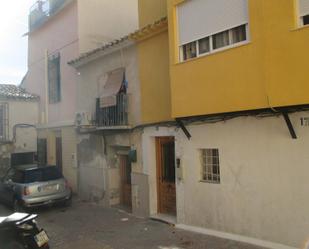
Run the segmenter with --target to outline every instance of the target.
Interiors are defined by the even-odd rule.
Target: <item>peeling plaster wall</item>
[[[77,152],[77,156],[79,172],[78,176],[79,186],[79,194],[82,199],[88,200],[101,201],[104,199],[106,192],[106,188],[105,186],[106,182],[104,172],[107,168],[107,164],[106,159],[104,155],[104,144],[102,136],[94,135],[78,135]]]
[[[129,152],[130,146],[130,134],[122,133],[124,134],[109,135],[103,136],[103,134],[79,135],[78,138],[78,152],[79,182],[79,193],[82,199],[89,200],[93,200],[102,203],[103,205],[110,206],[120,204],[120,172],[119,167],[120,163],[118,155]]]
[[[77,192],[78,186],[77,178],[77,174],[78,168],[77,167],[76,150],[77,152],[76,137],[75,128],[73,127],[65,127],[67,128],[62,128],[62,142],[63,146],[62,150],[63,152],[62,156],[63,166],[63,173],[68,181],[74,192]]]
[[[192,125],[187,127],[192,136],[191,140],[187,139],[180,129],[177,135],[176,140],[176,157],[180,158],[183,170],[184,180],[177,183],[177,218],[179,223],[256,238],[299,248],[308,237],[309,225],[308,215],[309,205],[308,192],[309,158],[307,150],[309,146],[309,123],[301,125],[300,118],[309,118],[309,112],[303,112],[290,115],[291,120],[298,136],[298,140],[292,140],[283,117],[275,117],[259,119],[252,117],[244,117],[214,124]],[[203,148],[218,148],[220,157],[221,184],[212,184],[201,182],[201,165],[198,151]]]

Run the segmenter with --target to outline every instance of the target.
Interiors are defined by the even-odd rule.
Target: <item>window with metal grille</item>
[[[6,140],[8,139],[7,134],[8,136],[8,126],[7,109],[7,104],[3,103],[5,104],[0,104],[0,140]]]
[[[217,149],[201,149],[201,153],[202,173],[202,181],[204,181],[212,183],[220,183],[220,174],[219,155],[219,150]]]
[[[60,60],[60,54],[56,54],[56,55],[50,57],[48,61],[48,70],[49,96],[49,102],[50,104],[57,103],[61,101],[61,87]]]

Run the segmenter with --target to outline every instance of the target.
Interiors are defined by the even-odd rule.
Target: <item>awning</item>
[[[100,107],[102,108],[114,106],[117,104],[117,99],[116,95],[117,95],[122,85],[124,78],[125,69],[124,68],[120,68],[115,70],[108,73],[107,80],[105,86],[104,86],[102,95],[100,97]]]

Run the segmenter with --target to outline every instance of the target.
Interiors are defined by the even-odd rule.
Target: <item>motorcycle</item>
[[[7,217],[0,217],[0,249],[49,249],[48,243],[49,239],[47,233],[43,229],[39,229],[35,219],[36,219],[37,215],[31,214],[19,213],[15,213]]]

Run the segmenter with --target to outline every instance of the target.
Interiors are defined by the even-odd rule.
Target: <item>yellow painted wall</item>
[[[142,27],[146,26],[162,18],[163,17],[167,16],[167,0],[139,0],[138,4],[139,18],[139,26]]]
[[[306,62],[309,55],[308,45],[309,37],[309,27],[297,29],[295,0],[249,0],[249,31],[250,36],[249,43],[241,46],[229,49],[206,56],[179,63],[176,14],[176,5],[183,0],[168,0],[168,7],[170,44],[170,65],[172,96],[172,117],[179,117],[239,111],[282,106],[297,105],[309,103],[309,87],[306,66]]]
[[[141,119],[142,123],[151,123],[171,120],[171,113],[169,65],[169,42],[167,29],[163,27],[159,30],[153,31],[156,33],[150,34],[137,42],[138,54],[139,75],[141,90]],[[139,0],[139,14],[140,26],[147,26],[148,24],[152,24],[167,15],[167,7],[166,0]]]
[[[171,119],[170,83],[169,72],[169,56],[168,33],[169,32],[165,31],[138,43],[139,73],[141,89],[141,117],[142,123],[149,123],[165,121]]]

